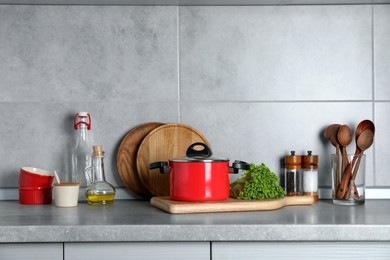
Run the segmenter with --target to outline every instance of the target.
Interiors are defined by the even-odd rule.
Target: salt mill
[[[315,201],[318,201],[318,155],[312,155],[312,151],[307,151],[307,155],[303,156],[303,189],[304,195],[306,195],[313,196]]]

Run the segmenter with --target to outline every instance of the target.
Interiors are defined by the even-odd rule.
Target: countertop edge
[[[0,243],[32,243],[73,242],[152,242],[187,241],[191,242],[200,241],[284,241],[288,242],[297,241],[303,242],[318,241],[363,241],[367,242],[382,241],[390,241],[390,225],[282,225],[232,225],[227,225],[109,225],[111,226],[99,225],[67,226],[14,226],[0,227]]]
[[[333,205],[331,201],[320,201],[312,205],[304,206],[289,206],[277,210],[263,211],[185,214],[170,214],[152,206],[148,201],[117,201],[113,205],[99,206],[92,206],[85,203],[79,203],[78,207],[70,208],[59,208],[52,205],[22,205],[15,201],[0,201],[0,243],[103,242],[153,242],[186,241],[190,242],[225,241],[257,241],[262,242],[283,241],[287,242],[298,241],[303,242],[338,241],[363,241],[367,242],[384,241],[390,241],[390,200],[368,200],[364,205],[354,206],[345,206]]]

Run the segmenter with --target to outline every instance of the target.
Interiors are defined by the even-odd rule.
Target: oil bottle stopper
[[[93,146],[93,156],[99,158],[103,158],[104,156],[103,148],[102,145],[97,145]]]

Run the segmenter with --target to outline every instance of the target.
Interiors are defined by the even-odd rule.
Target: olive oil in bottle
[[[104,154],[101,144],[97,146],[93,146],[93,153],[92,184],[89,185],[86,190],[86,195],[89,205],[93,205],[112,204],[114,200],[115,194],[115,189],[112,185],[105,181],[104,164],[103,160]]]
[[[114,200],[115,194],[111,194],[107,195],[103,194],[87,194],[88,202],[88,203],[92,205],[93,204],[112,204]]]

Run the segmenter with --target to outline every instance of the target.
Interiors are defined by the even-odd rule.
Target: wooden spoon
[[[351,182],[355,180],[360,164],[362,156],[365,150],[367,150],[373,144],[374,138],[374,133],[370,130],[364,130],[359,136],[357,140],[357,145],[359,148],[361,152],[360,153],[353,172],[351,176]],[[349,186],[345,196],[344,195],[344,199],[348,199],[350,198],[351,188],[349,184]],[[358,200],[359,196],[357,189],[355,184],[354,186],[354,199]]]
[[[336,187],[340,186],[339,185],[340,180],[339,179],[339,170],[338,172],[339,165],[338,167],[339,163],[337,145],[338,142],[335,142],[336,144],[335,146],[334,142],[336,140],[333,140],[333,143],[331,139],[332,133],[334,129],[335,128],[340,126],[340,124],[331,124],[324,130],[324,134],[323,132],[325,138],[330,140],[333,146],[334,145],[336,148],[336,155],[337,153],[336,160]]]
[[[358,125],[355,131],[355,137],[356,147],[355,154],[356,155],[360,153],[361,151],[357,143],[359,137],[363,131],[367,130],[371,130],[374,135],[375,133],[375,126],[373,122],[367,119],[362,121],[358,124]],[[357,157],[355,156],[352,164],[351,166],[352,169],[353,167]]]
[[[336,148],[336,187],[338,187],[340,182],[340,169],[339,164],[340,166],[339,157],[340,145],[337,138],[338,132],[340,128],[341,125],[339,124],[335,124],[332,128],[330,136],[330,140],[333,146],[334,145]]]
[[[351,172],[356,160],[356,156],[357,154],[362,152],[359,147],[358,142],[358,140],[362,132],[363,132],[366,130],[370,130],[375,136],[375,127],[374,123],[370,120],[366,119],[366,120],[361,121],[358,125],[355,132],[355,137],[356,147],[355,154],[351,167]],[[354,185],[355,186],[354,188],[356,191],[356,186]]]
[[[323,135],[324,133],[324,136],[326,139],[330,139],[330,137],[332,133],[334,127],[338,125],[339,124],[332,124],[330,125],[325,129]]]
[[[358,125],[355,132],[356,148],[352,162],[349,164],[344,173],[339,187],[337,193],[337,198],[341,200],[343,199],[347,191],[347,186],[350,180],[353,167],[356,161],[357,157],[357,155],[361,153],[361,151],[358,145],[357,146],[357,141],[359,137],[364,130],[371,130],[374,134],[375,132],[375,127],[372,121],[368,120],[362,120]]]
[[[357,125],[355,136],[356,134],[356,140],[357,140],[361,133],[366,130],[371,130],[374,135],[375,135],[375,126],[373,122],[367,119],[362,121],[361,121],[358,126]]]
[[[346,148],[352,141],[352,132],[348,125],[342,125],[339,129],[337,136],[338,141],[342,148],[342,172],[344,173],[347,166],[349,162],[348,161],[347,152]]]

